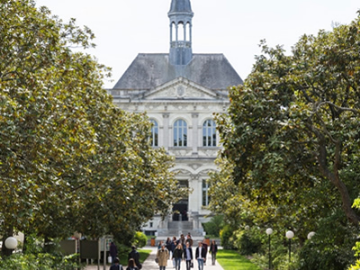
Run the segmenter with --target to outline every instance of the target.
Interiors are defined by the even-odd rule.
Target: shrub
[[[233,236],[233,230],[231,226],[227,225],[225,225],[223,229],[220,232],[221,245],[226,249],[232,249],[234,248],[232,236]]]
[[[202,224],[205,231],[207,235],[211,235],[215,237],[219,237],[221,231],[224,225],[223,222],[223,216],[219,215],[218,216],[214,216],[211,220],[211,221]]]
[[[133,245],[134,245],[138,248],[140,248],[144,247],[147,243],[147,237],[144,233],[140,232],[136,232],[134,236]]]
[[[58,257],[51,254],[46,253],[30,254],[23,254],[17,253],[19,254],[14,254],[9,257],[4,259],[5,260],[0,260],[0,270],[7,270],[11,269],[22,270],[50,270],[54,269],[71,270],[79,268],[77,261],[78,255],[76,254],[70,256],[64,257]]]
[[[252,230],[240,230],[235,233],[236,239],[234,243],[235,247],[240,251],[240,254],[245,255],[251,255],[255,253],[259,253],[261,251],[263,238],[259,233],[258,231]]]

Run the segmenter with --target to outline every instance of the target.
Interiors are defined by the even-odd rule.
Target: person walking
[[[181,234],[180,238],[180,242],[182,245],[184,250],[185,246],[186,239],[184,235],[185,234]]]
[[[169,258],[169,251],[166,249],[164,244],[163,243],[160,250],[158,250],[156,258],[157,260],[157,262],[160,268],[158,269],[162,270],[165,270],[167,265],[167,261]]]
[[[202,242],[198,242],[198,248],[197,246],[195,256],[198,262],[198,268],[199,270],[203,270],[204,266],[204,263],[206,259],[206,251],[203,247],[203,246]]]
[[[115,263],[115,259],[117,258],[118,252],[117,247],[113,241],[112,243],[111,241],[110,246],[109,252],[112,260],[111,261],[111,265],[114,265]]]
[[[191,248],[193,244],[193,242],[190,232],[189,232],[186,237],[186,242],[189,242],[190,246]]]
[[[128,264],[128,268],[127,266],[126,270],[139,270],[139,268],[136,264],[134,259],[130,258],[132,259],[129,259]]]
[[[142,269],[142,266],[139,260],[140,259],[140,255],[136,249],[136,247],[134,246],[132,246],[132,250],[128,255],[128,262],[131,259],[133,259],[138,269]]]
[[[176,270],[180,270],[181,264],[181,262],[183,258],[183,247],[181,243],[179,243],[175,249],[173,253],[173,257],[175,260],[175,268]]]
[[[207,256],[208,250],[208,246],[206,242],[205,243],[205,238],[202,243],[202,246],[205,251],[205,254],[204,265],[206,265]]]
[[[165,245],[169,252],[172,250],[171,247],[172,242],[170,238],[171,237],[168,237],[165,243]]]
[[[215,240],[214,239],[211,243],[210,247],[210,251],[212,260],[212,265],[215,265],[217,250],[218,252],[218,247]]]
[[[110,270],[123,270],[123,268],[120,264],[120,262],[119,258],[115,258],[113,261],[114,264],[110,267]]]
[[[186,263],[186,270],[190,270],[191,268],[192,263],[193,265],[193,254],[191,246],[189,242],[187,242],[186,245],[186,247],[184,251],[184,256]]]
[[[176,250],[177,244],[177,240],[175,236],[174,235],[173,240],[171,244],[171,254],[172,254],[171,256],[173,264],[174,269],[176,265],[175,263],[175,259],[173,255],[175,248]]]

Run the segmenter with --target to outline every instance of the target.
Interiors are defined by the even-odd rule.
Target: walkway
[[[155,263],[155,259],[157,250],[157,248],[146,246],[148,247],[144,247],[144,249],[151,249],[152,251],[150,255],[146,261],[143,264],[142,270],[159,270],[159,267],[157,263]],[[207,259],[207,263],[204,267],[204,270],[223,270],[223,269],[216,261],[216,265],[211,265],[211,256],[209,253]],[[98,270],[98,266],[88,266],[84,269],[87,270]],[[173,264],[172,266],[172,261],[169,260],[168,263],[167,270],[174,269]],[[181,270],[185,270],[186,268],[185,262],[182,262],[181,269]],[[198,266],[196,261],[194,261],[194,268],[192,269],[197,270]],[[100,269],[100,270],[104,270],[103,266],[101,264]],[[110,266],[107,266],[106,270],[109,270]],[[195,252],[195,249],[192,251]],[[126,267],[123,269],[126,270]]]

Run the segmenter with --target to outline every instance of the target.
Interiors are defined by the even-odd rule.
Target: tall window
[[[216,145],[216,125],[214,121],[212,120],[206,120],[203,125],[203,146],[208,147],[215,147]]]
[[[154,120],[150,120],[150,121],[153,125],[151,129],[151,144],[153,147],[157,147],[158,145],[158,123]]]
[[[187,125],[185,121],[183,120],[177,120],[174,125],[174,147],[186,147],[187,145]]]
[[[210,201],[210,198],[208,194],[209,186],[209,182],[208,184],[207,180],[203,180],[202,183],[202,206],[208,206]]]

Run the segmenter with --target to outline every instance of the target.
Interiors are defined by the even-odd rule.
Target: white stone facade
[[[209,219],[210,211],[206,209],[209,201],[207,194],[207,187],[208,172],[217,169],[214,162],[220,149],[219,137],[216,131],[216,138],[212,135],[213,126],[204,129],[204,123],[209,120],[213,120],[214,113],[225,113],[229,103],[227,96],[223,91],[219,93],[195,84],[181,77],[149,91],[128,91],[110,90],[109,92],[113,95],[115,104],[126,111],[135,112],[146,112],[151,120],[156,122],[153,132],[158,134],[154,147],[163,147],[171,155],[176,157],[174,171],[178,172],[177,178],[182,186],[187,186],[192,190],[188,198],[184,198],[179,204],[174,205],[174,210],[184,211],[186,207],[187,215],[183,219],[193,222],[193,229],[202,232],[201,223]],[[160,217],[156,216],[144,226],[144,230],[150,232],[158,232],[167,228],[167,222],[178,216],[171,216],[162,223]],[[180,130],[176,125],[177,120],[182,120],[182,125],[186,125],[186,142],[177,140],[182,136],[176,136]],[[206,137],[204,142],[204,135],[211,135]],[[180,133],[185,132],[183,128]]]

